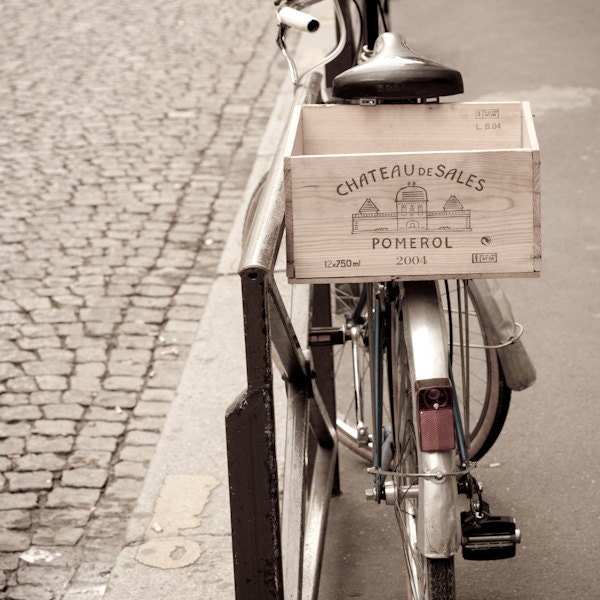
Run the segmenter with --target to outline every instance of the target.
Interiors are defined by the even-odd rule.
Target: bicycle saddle
[[[408,47],[405,40],[400,34],[384,33],[379,36],[374,45],[373,56],[366,61],[341,73],[334,78],[332,92],[334,97],[347,100],[360,99],[405,100],[428,98],[458,94],[463,92],[462,76],[459,72],[427,59],[417,54]]]

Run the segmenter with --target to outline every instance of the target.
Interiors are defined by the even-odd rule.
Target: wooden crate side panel
[[[297,156],[306,154],[304,143],[304,117],[303,106],[297,106],[293,110],[289,125],[290,137],[289,144],[284,153],[285,156]]]
[[[295,278],[295,273],[294,266],[295,262],[294,257],[294,221],[292,195],[292,170],[290,157],[284,157],[284,183],[285,205],[285,225],[286,247],[286,271],[287,277],[291,279]]]
[[[532,151],[532,185],[533,207],[534,234],[533,241],[533,266],[535,272],[541,272],[542,252],[541,214],[541,169],[540,154],[539,150]]]
[[[533,117],[529,102],[523,102],[523,114],[524,112],[523,126],[526,131],[526,142],[528,147],[532,148],[532,175],[534,223],[538,226],[534,228],[534,244],[533,253],[534,271],[541,272],[542,252],[541,213],[541,164],[539,146],[535,129]]]
[[[287,275],[290,279],[294,277],[293,266],[294,262],[293,257],[293,209],[292,200],[291,167],[290,156],[304,155],[304,145],[303,126],[304,118],[303,105],[294,107],[290,119],[289,124],[287,145],[284,152],[283,166],[284,170],[285,221],[286,225],[285,231],[287,254]]]
[[[419,277],[496,275],[507,276],[534,273],[538,267],[535,230],[539,231],[539,214],[532,185],[532,151],[493,151],[489,152],[462,152],[331,157],[291,157],[289,185],[292,191],[288,201],[294,205],[287,225],[291,230],[291,276],[296,279],[328,280],[337,278],[376,279]]]
[[[535,129],[533,117],[531,110],[530,103],[528,102],[523,102],[523,136],[524,140],[522,148],[530,148],[534,151],[539,151],[539,146]]]
[[[380,105],[373,107],[350,105],[311,105],[303,107],[303,130],[304,147],[302,154],[307,155],[384,153],[495,149],[523,148],[522,103],[459,103],[412,105]]]

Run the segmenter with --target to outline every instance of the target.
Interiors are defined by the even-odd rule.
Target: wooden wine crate
[[[287,274],[292,282],[368,281],[453,278],[539,276],[541,261],[539,150],[528,102],[503,103],[456,103],[364,106],[352,105],[309,105],[298,108],[294,117],[295,137],[290,142],[284,162],[286,205]]]

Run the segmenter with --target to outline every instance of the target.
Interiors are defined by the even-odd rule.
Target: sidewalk
[[[137,500],[206,306],[220,259],[285,70],[274,43],[273,5],[262,0],[244,3],[177,0],[107,0],[7,1],[0,8],[0,250],[2,261],[0,284],[0,598],[11,600],[87,600],[102,597],[115,560],[123,546],[126,526]]]
[[[204,315],[192,346],[178,391],[170,410],[134,512],[129,523],[126,548],[122,551],[114,570],[105,596],[106,600],[126,600],[160,598],[174,596],[181,600],[203,597],[214,599],[234,598],[224,421],[226,407],[243,391],[245,378],[243,320],[239,277],[236,272],[241,251],[240,245],[244,208],[255,184],[270,164],[271,153],[277,141],[280,119],[286,116],[286,103],[283,94],[276,108],[249,181],[245,199],[232,230],[210,293]]]
[[[152,600],[170,596],[182,600],[196,600],[201,597],[213,600],[234,599],[234,593],[224,421],[226,409],[245,388],[245,359],[241,289],[238,271],[241,249],[242,230],[246,206],[259,179],[269,167],[291,105],[292,87],[287,77],[282,86],[255,161],[243,201],[225,247],[202,320],[191,349],[178,391],[169,413],[135,509],[128,526],[127,542],[112,573],[104,600]],[[298,51],[300,65],[311,64],[330,49],[332,27],[325,14],[321,14],[323,32],[318,35],[301,38]],[[283,395],[283,387],[275,381],[276,393]]]

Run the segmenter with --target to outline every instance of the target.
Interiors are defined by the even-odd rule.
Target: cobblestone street
[[[128,515],[133,509],[198,325],[224,242],[237,209],[272,103],[286,70],[275,48],[271,1],[193,0],[3,0],[0,12],[0,483],[0,597],[15,600],[79,600],[102,597],[114,561],[123,544]]]

